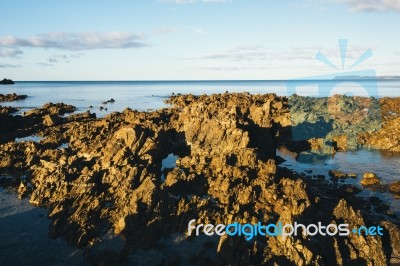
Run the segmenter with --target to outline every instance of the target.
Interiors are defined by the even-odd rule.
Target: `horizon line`
[[[304,78],[280,79],[206,79],[202,80],[196,79],[192,80],[188,79],[173,79],[169,80],[165,79],[155,80],[12,80],[15,82],[75,82],[233,82],[231,81],[240,82],[259,82],[266,81],[270,82],[295,81],[343,81],[366,80],[399,80],[400,76],[356,76],[352,77],[352,76],[347,77],[343,76],[337,76],[330,79],[326,79]]]

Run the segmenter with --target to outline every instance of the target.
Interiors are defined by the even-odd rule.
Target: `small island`
[[[0,84],[3,85],[11,85],[16,83],[13,81],[14,80],[4,78],[4,79],[0,81]]]

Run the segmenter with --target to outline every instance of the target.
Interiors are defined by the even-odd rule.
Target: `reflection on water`
[[[282,166],[302,174],[305,174],[309,176],[322,175],[328,180],[329,176],[328,174],[329,170],[338,170],[347,173],[357,173],[357,179],[348,178],[343,183],[356,185],[357,187],[362,188],[362,187],[359,183],[362,178],[363,173],[368,172],[374,172],[380,179],[382,184],[389,184],[400,180],[400,153],[384,152],[376,150],[361,150],[335,153],[335,155],[326,157],[323,160],[316,156],[320,159],[312,160],[298,160],[302,156],[296,157],[296,153],[292,153],[283,148],[278,150],[276,154],[287,160],[279,165]],[[387,192],[372,191],[368,189],[364,189],[358,195],[365,197],[377,196],[391,206],[392,211],[400,214],[400,200],[394,199],[393,195]]]
[[[31,135],[33,136],[29,136],[22,138],[17,138],[16,137],[15,142],[19,143],[22,142],[30,141],[38,143],[39,142],[44,138],[40,136]]]
[[[166,158],[162,160],[162,164],[161,171],[162,173],[164,169],[169,168],[175,168],[176,166],[176,162],[178,158],[178,156],[177,156],[172,153],[166,157]],[[163,173],[161,177],[162,182],[166,181],[165,180],[165,177]]]
[[[69,143],[63,143],[56,149],[65,149],[69,147]]]

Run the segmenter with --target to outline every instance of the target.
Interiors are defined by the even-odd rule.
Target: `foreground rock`
[[[281,146],[301,151],[310,150],[321,153],[338,147],[329,148],[326,141],[347,133],[353,138],[358,134],[357,129],[345,128],[346,118],[350,120],[350,113],[344,117],[336,107],[330,107],[331,114],[340,119],[337,129],[316,137],[312,131],[313,127],[298,114],[292,114],[288,98],[273,95],[227,94],[204,96],[183,95],[171,97],[172,108],[149,112],[139,112],[127,109],[121,113],[113,113],[100,120],[90,113],[78,114],[62,117],[66,113],[73,112],[75,107],[63,104],[49,104],[20,116],[3,115],[1,119],[10,123],[11,129],[2,134],[4,140],[0,146],[0,172],[13,173],[14,179],[0,179],[2,185],[17,188],[21,198],[28,196],[32,204],[49,209],[51,237],[64,237],[69,243],[85,249],[86,260],[94,264],[113,264],[145,261],[149,264],[246,265],[307,265],[352,264],[364,262],[370,265],[387,265],[400,250],[396,244],[378,236],[292,236],[285,239],[271,236],[255,236],[250,242],[241,237],[198,237],[186,235],[187,223],[194,218],[197,223],[228,224],[234,222],[272,224],[301,222],[305,224],[323,222],[324,224],[345,222],[355,226],[384,222],[381,216],[371,214],[371,204],[355,197],[356,190],[351,187],[342,188],[301,178],[298,174],[277,166],[276,148]],[[368,101],[360,98],[354,99],[336,96],[333,100],[336,105],[364,107]],[[14,142],[15,136],[36,134],[44,138],[39,142]],[[396,220],[385,225],[391,237],[400,234]],[[163,161],[172,154],[178,157],[171,167],[163,167]],[[306,130],[312,138],[296,139],[297,129]],[[307,116],[323,129],[327,129],[326,120]],[[339,172],[331,172],[336,176],[350,175]],[[367,122],[360,118],[361,129]],[[292,110],[303,112],[299,106]]]

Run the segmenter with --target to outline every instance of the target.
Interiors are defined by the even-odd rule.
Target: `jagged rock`
[[[10,102],[14,101],[23,100],[27,98],[29,96],[25,95],[18,95],[15,93],[11,94],[5,94],[7,95],[0,94],[0,102]]]
[[[0,81],[0,84],[4,85],[8,85],[15,84],[15,82],[10,79],[8,79],[4,78],[4,79]]]
[[[384,250],[381,236],[369,236],[354,234],[351,233],[345,241],[337,239],[338,242],[342,242],[342,247],[336,246],[336,253],[340,254],[341,262],[346,265],[353,264],[359,261],[363,260],[366,265],[387,265],[388,263]],[[360,213],[355,211],[346,201],[342,199],[335,208],[333,212],[333,215],[338,222],[349,224],[349,229],[357,228],[361,226],[365,226],[365,223]]]
[[[399,264],[400,262],[400,230],[397,226],[392,223],[388,221],[381,221],[380,224],[383,227],[387,230],[384,234],[384,238],[385,242],[383,244],[388,246],[387,250],[391,251],[388,255],[390,262],[391,265]]]
[[[30,111],[26,112],[25,116],[38,115],[39,115],[43,116],[48,114],[53,115],[59,115],[61,116],[76,111],[76,107],[67,104],[61,103],[55,103],[57,104],[51,103],[46,103],[42,108],[38,109],[34,109]]]
[[[106,101],[102,102],[102,104],[114,103],[115,101],[112,97],[111,99]]]
[[[6,116],[7,116],[18,111],[18,109],[17,108],[2,106],[0,106],[0,117],[1,115],[3,120]]]
[[[26,197],[29,192],[28,193],[28,189],[27,185],[22,182],[21,183],[18,189],[18,198],[20,199],[24,199],[22,198]]]
[[[392,183],[388,186],[388,190],[393,193],[399,194],[400,192],[400,181],[395,181],[397,182]]]
[[[332,177],[338,179],[355,178],[358,176],[354,173],[344,173],[338,170],[330,170],[328,174]]]
[[[380,182],[379,178],[374,173],[366,172],[368,173],[364,173],[363,176],[362,180],[360,182],[363,186],[367,186],[372,185],[379,184]]]
[[[43,124],[46,126],[53,126],[59,123],[60,121],[60,117],[57,115],[48,115],[44,116],[43,120]]]

